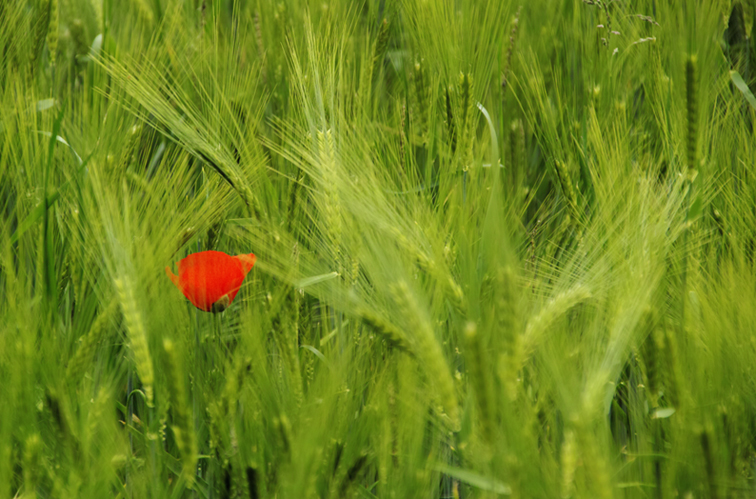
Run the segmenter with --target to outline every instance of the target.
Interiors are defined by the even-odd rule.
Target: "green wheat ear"
[[[373,58],[374,63],[379,64],[383,60],[386,50],[388,46],[389,32],[389,24],[388,20],[384,18],[380,25],[378,34],[375,46],[375,50]]]

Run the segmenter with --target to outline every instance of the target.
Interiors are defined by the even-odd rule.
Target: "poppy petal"
[[[172,272],[168,266],[166,266],[165,269],[167,275],[175,286],[180,289],[179,282],[179,277],[172,273]]]
[[[189,255],[177,263],[178,271],[178,277],[174,276],[167,267],[166,273],[192,304],[204,311],[221,312],[231,304],[241,286],[246,275],[254,264],[255,256],[251,254],[234,257],[218,251],[206,251]]]
[[[245,275],[251,270],[254,265],[256,261],[256,256],[251,253],[249,254],[241,254],[234,257],[242,264],[242,268]]]

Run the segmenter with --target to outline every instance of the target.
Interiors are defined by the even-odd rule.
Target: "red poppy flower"
[[[233,256],[217,251],[206,251],[192,254],[177,263],[178,269],[178,276],[172,273],[169,267],[165,269],[168,276],[192,304],[201,310],[215,313],[224,311],[233,301],[247,274],[255,264],[256,258],[253,253]]]

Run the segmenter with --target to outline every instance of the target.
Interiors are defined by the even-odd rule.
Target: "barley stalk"
[[[657,329],[653,329],[650,333],[643,345],[643,362],[645,367],[647,391],[652,407],[656,407],[658,403],[658,394],[661,376],[660,373],[661,366],[659,364],[660,357],[664,354],[664,345],[663,338]]]
[[[196,437],[193,424],[189,413],[185,388],[184,376],[180,358],[173,343],[170,339],[165,339],[162,344],[166,355],[167,365],[166,373],[173,416],[172,430],[181,455],[183,465],[182,470],[182,477],[191,487],[193,483],[195,470],[198,459]]]
[[[713,453],[711,440],[707,428],[700,431],[700,440],[702,451],[704,458],[706,477],[709,489],[709,493],[708,497],[711,499],[718,499],[718,493],[716,480],[714,451]]]
[[[666,330],[663,337],[665,358],[664,381],[664,389],[665,397],[672,407],[680,407],[681,400],[680,391],[681,388],[680,383],[681,376],[679,372],[677,346],[674,334],[671,330]]]

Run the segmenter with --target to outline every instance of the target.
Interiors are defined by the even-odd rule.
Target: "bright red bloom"
[[[224,311],[233,301],[247,274],[255,264],[256,258],[253,253],[233,256],[217,251],[206,251],[192,254],[177,263],[178,269],[178,276],[172,273],[169,267],[165,269],[168,276],[192,304],[201,310],[215,313]]]

